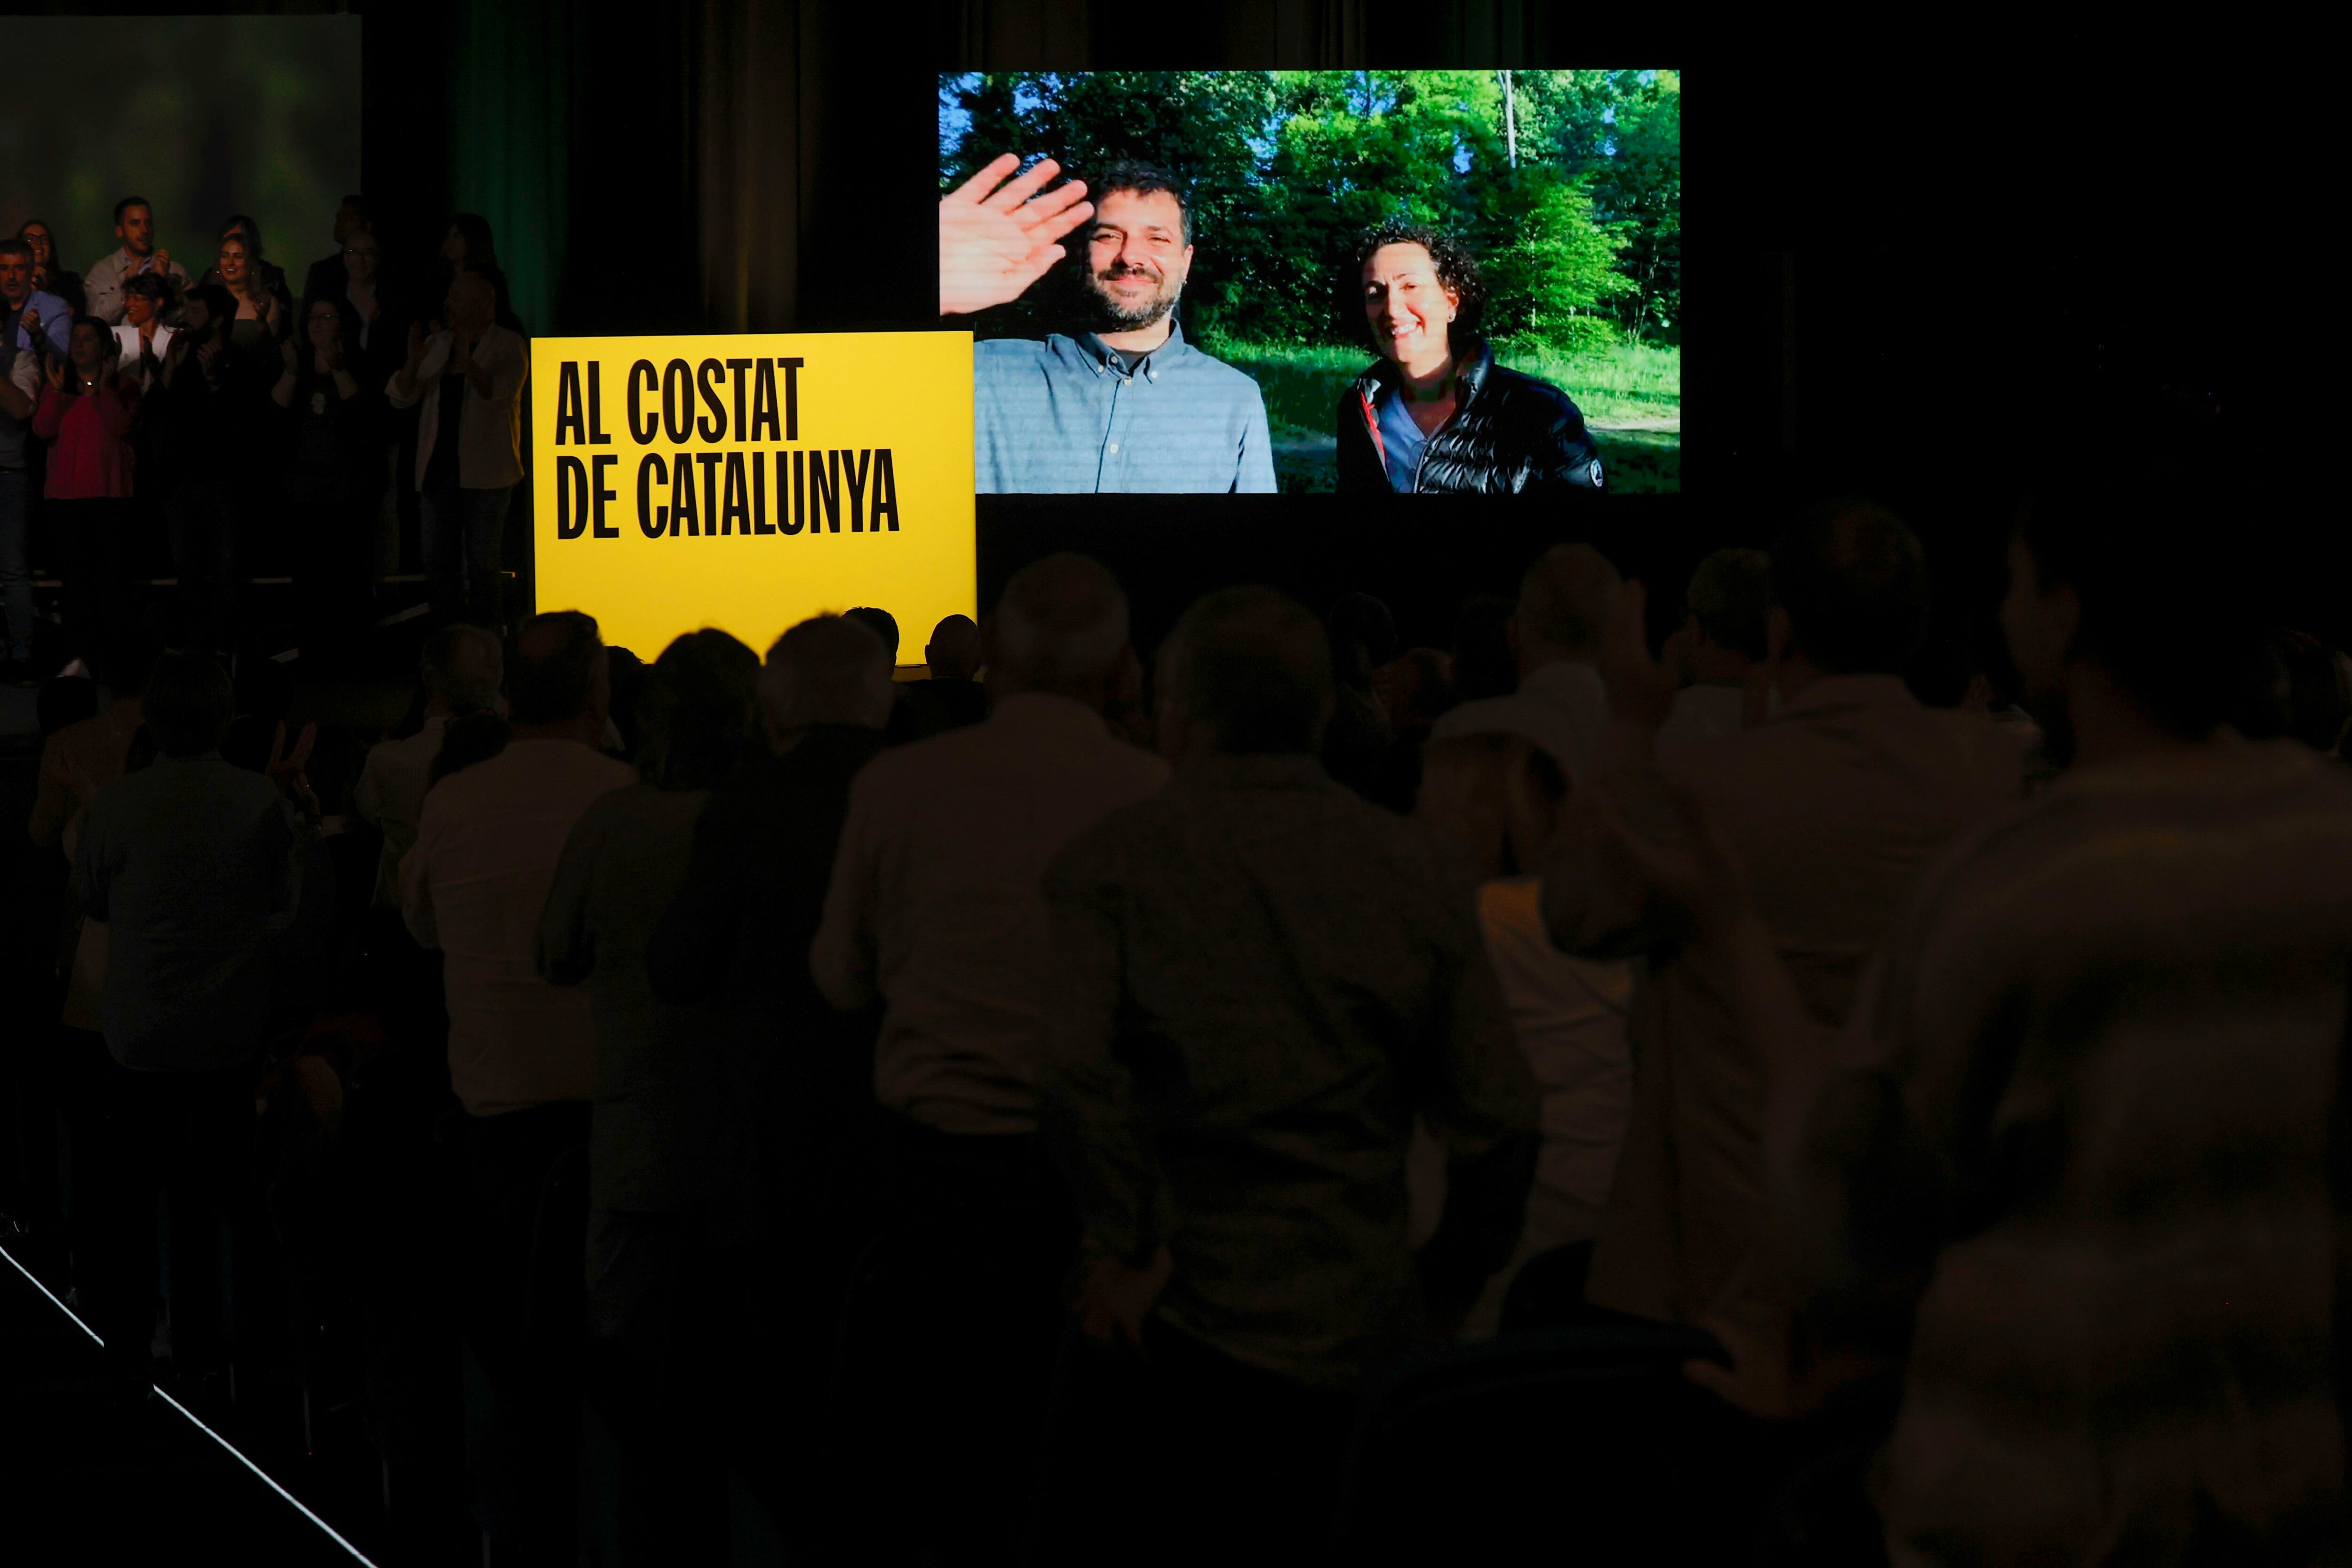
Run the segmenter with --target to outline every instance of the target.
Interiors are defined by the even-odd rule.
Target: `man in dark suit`
[[[819,1438],[819,1421],[775,1422],[773,1408],[816,1409],[849,1264],[867,1238],[877,1177],[873,1055],[879,1012],[836,1014],[816,992],[806,958],[820,920],[854,776],[881,749],[894,696],[889,653],[866,624],[852,617],[819,616],[789,629],[769,651],[759,689],[772,754],[751,762],[715,792],[698,822],[683,887],[656,928],[646,955],[654,994],[672,1005],[713,999],[719,1004],[723,1089],[715,1240],[724,1302],[735,1312],[712,1338],[740,1354],[726,1382],[737,1405],[719,1417],[769,1455],[738,1453],[746,1477],[798,1478],[799,1495],[765,1497],[782,1527],[824,1515],[820,1453],[794,1454],[788,1445]]]
[[[984,722],[989,711],[986,690],[976,676],[982,659],[981,632],[971,617],[955,614],[940,621],[924,652],[929,679],[909,684],[933,701],[945,717],[947,728]]]

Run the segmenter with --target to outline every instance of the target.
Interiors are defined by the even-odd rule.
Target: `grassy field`
[[[1571,356],[1505,345],[1497,350],[1497,363],[1563,387],[1582,410],[1601,447],[1612,489],[1624,492],[1679,489],[1679,349],[1622,344],[1591,355]],[[1334,418],[1341,394],[1370,362],[1369,353],[1353,349],[1256,344],[1213,338],[1202,343],[1207,352],[1244,371],[1258,383],[1267,405],[1279,481],[1286,491],[1331,489]]]

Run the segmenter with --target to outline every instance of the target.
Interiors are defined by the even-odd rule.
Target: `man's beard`
[[[1169,314],[1177,303],[1181,289],[1163,276],[1153,293],[1129,303],[1108,292],[1107,277],[1090,272],[1085,275],[1083,289],[1092,324],[1097,331],[1131,331],[1153,326]],[[1133,276],[1149,278],[1149,274],[1134,271]]]

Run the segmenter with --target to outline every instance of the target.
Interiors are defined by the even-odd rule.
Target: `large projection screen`
[[[285,268],[298,289],[309,262],[333,250],[332,223],[340,196],[360,190],[361,19],[356,16],[211,16],[13,17],[0,28],[0,232],[12,236],[29,218],[44,219],[58,241],[61,264],[79,275],[115,248],[112,212],[119,198],[134,194],[150,199],[159,244],[195,279],[212,264],[220,224],[229,214],[247,214],[260,225],[268,259]]]

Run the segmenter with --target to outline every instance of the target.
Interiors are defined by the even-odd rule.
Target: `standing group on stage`
[[[450,221],[436,265],[388,277],[366,200],[347,196],[333,216],[334,252],[310,266],[298,299],[248,215],[228,216],[198,278],[159,243],[151,202],[130,195],[114,206],[116,247],[79,275],[63,266],[51,227],[36,218],[0,247],[0,629],[8,679],[25,685],[95,652],[110,637],[156,635],[207,651],[244,652],[268,630],[246,587],[255,577],[292,579],[292,643],[314,661],[336,663],[373,619],[387,498],[401,519],[415,517],[436,620],[499,625],[503,528],[520,468],[520,405],[528,355],[486,223],[470,214]],[[176,582],[165,624],[149,625],[136,585],[161,576]],[[34,586],[37,563],[60,581],[55,638],[46,636]]]

